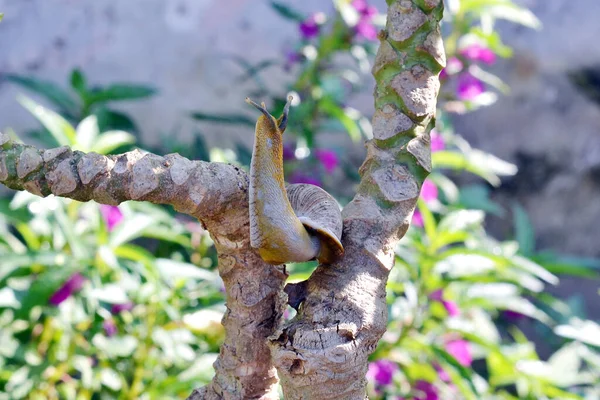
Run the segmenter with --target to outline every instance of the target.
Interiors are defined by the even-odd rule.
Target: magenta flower
[[[457,362],[463,366],[467,367],[471,366],[472,362],[472,356],[468,341],[460,339],[455,339],[457,340],[452,340],[445,343],[445,350],[457,360]],[[448,383],[451,379],[447,372],[442,369],[439,365],[434,366],[438,372],[438,375],[441,380]]]
[[[415,210],[412,217],[412,225],[422,228],[424,226],[424,222],[423,217],[421,213],[418,209],[415,209]]]
[[[446,342],[445,346],[445,350],[450,354],[462,365],[466,367],[470,366],[473,361],[471,352],[469,344],[466,340],[461,339],[457,339]]]
[[[426,203],[430,203],[438,198],[438,191],[437,187],[434,183],[429,180],[426,179],[423,183],[421,190],[420,196]]]
[[[86,279],[81,273],[77,272],[72,275],[57,291],[53,293],[49,299],[49,303],[54,306],[58,306],[64,301],[72,295],[80,290],[81,290]]]
[[[414,400],[439,400],[437,389],[432,383],[422,380],[418,380],[420,381],[415,382],[414,388],[415,394]]]
[[[313,14],[310,16],[299,25],[299,29],[302,37],[305,39],[310,39],[315,37],[319,35],[320,28],[317,22],[317,18],[318,20],[317,14]]]
[[[339,161],[337,155],[334,151],[325,149],[315,149],[315,156],[323,166],[326,172],[330,174],[338,167]]]
[[[126,303],[120,304],[113,304],[111,307],[111,313],[114,314],[118,314],[124,311],[129,311],[133,309],[134,305],[131,301]]]
[[[435,291],[430,294],[430,299],[434,301],[438,301],[442,303],[448,313],[448,315],[452,317],[460,315],[460,310],[458,306],[454,301],[444,300],[443,295],[443,291],[440,289]]]
[[[105,332],[106,336],[111,337],[115,335],[118,331],[117,327],[115,323],[112,319],[108,319],[103,322],[103,328]]]
[[[474,61],[480,61],[489,65],[493,64],[496,60],[496,56],[494,52],[488,48],[484,47],[479,44],[473,44],[461,50],[460,49],[460,54],[467,59]]]
[[[447,59],[446,67],[441,70],[440,75],[440,79],[446,79],[449,75],[453,75],[461,71],[462,71],[464,65],[463,64],[458,58],[454,57],[451,57]]]
[[[464,100],[473,100],[485,91],[484,83],[472,75],[467,72],[460,75],[458,79],[457,88],[457,95],[459,99]]]
[[[104,205],[100,205],[100,211],[103,218],[107,226],[108,231],[112,231],[115,227],[117,225],[123,220],[123,215],[120,210],[117,206]]]
[[[445,143],[443,137],[434,129],[433,129],[430,134],[431,144],[431,152],[441,151],[445,149]]]
[[[371,18],[362,17],[357,24],[355,28],[357,35],[367,40],[372,41],[376,41],[378,33],[377,28],[373,24],[370,19]]]
[[[366,376],[368,380],[375,382],[376,385],[383,386],[391,384],[393,380],[393,375],[398,369],[397,364],[389,360],[383,359],[373,362],[369,363],[367,372]]]
[[[377,40],[377,29],[374,25],[372,19],[377,14],[377,10],[374,6],[369,6],[365,0],[353,0],[352,5],[360,15],[360,19],[355,27],[356,34],[361,37],[365,39],[373,41]]]
[[[291,175],[290,179],[290,183],[299,184],[299,183],[310,184],[317,186],[320,186],[321,184],[320,180],[318,178],[307,175],[300,173],[295,172]]]

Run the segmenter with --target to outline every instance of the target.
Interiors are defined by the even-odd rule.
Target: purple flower
[[[521,313],[515,311],[509,310],[504,310],[502,313],[503,317],[510,322],[517,322],[526,318],[527,318],[527,316]]]
[[[73,294],[81,289],[86,279],[81,273],[78,272],[74,274],[55,292],[52,295],[49,299],[49,304],[56,306],[60,305],[60,304]]]
[[[459,72],[463,69],[463,63],[458,58],[454,57],[450,57],[447,61],[446,67],[441,70],[440,75],[440,79],[446,79],[449,75],[453,75]]]
[[[433,201],[437,199],[438,197],[438,190],[436,185],[432,182],[426,179],[423,183],[421,190],[420,196],[424,201],[428,203]]]
[[[378,33],[377,28],[373,24],[370,19],[366,17],[362,17],[357,24],[355,28],[357,35],[367,40],[376,41]]]
[[[467,59],[474,61],[480,61],[489,65],[493,64],[496,60],[496,56],[494,52],[488,48],[484,47],[479,44],[473,44],[461,50],[460,49],[460,54]]]
[[[330,174],[338,167],[339,161],[337,155],[334,151],[325,149],[315,149],[315,155],[322,165],[327,173]]]
[[[443,137],[434,129],[433,129],[430,134],[431,146],[431,152],[433,152],[440,151],[445,149],[445,143]]]
[[[446,342],[445,346],[445,350],[450,354],[463,366],[467,367],[471,365],[473,360],[468,341],[461,339],[457,339]]]
[[[131,301],[126,303],[120,304],[113,304],[111,307],[111,313],[114,314],[118,314],[124,311],[129,311],[133,309],[134,305]]]
[[[457,362],[463,366],[468,367],[472,364],[472,356],[468,342],[464,340],[460,339],[456,339],[445,342],[445,350],[457,360]],[[447,372],[442,369],[439,365],[434,366],[438,372],[438,375],[441,380],[448,383],[451,379]]]
[[[292,145],[287,144],[283,146],[283,160],[286,161],[295,160],[296,158],[294,149]]]
[[[310,39],[315,37],[319,35],[320,28],[318,23],[322,18],[320,14],[315,13],[310,16],[299,25],[299,29],[302,37],[305,39]]]
[[[292,183],[299,184],[297,183],[311,184],[316,186],[320,186],[321,184],[320,180],[318,178],[312,177],[311,176],[296,172],[291,175],[290,179],[290,183]]]
[[[108,319],[103,322],[103,328],[105,332],[106,336],[111,337],[115,335],[118,331],[117,327],[115,323],[112,319]]]
[[[284,56],[285,54],[285,61],[283,65],[283,69],[286,71],[290,71],[293,65],[302,61],[303,57],[299,52],[292,50],[286,50]]]
[[[351,4],[355,9],[361,16],[365,16],[372,17],[377,14],[377,8],[373,6],[369,6],[366,0],[353,0]]]
[[[485,91],[484,83],[472,75],[467,72],[460,75],[458,79],[457,88],[457,95],[459,99],[464,100],[473,100]]]
[[[420,380],[415,383],[413,388],[415,392],[414,400],[439,400],[437,389],[434,385],[426,381]]]
[[[104,205],[100,205],[100,211],[105,222],[107,226],[108,231],[112,231],[116,225],[118,225],[123,219],[123,215],[120,210],[117,206]]]
[[[417,209],[415,209],[415,210],[412,217],[412,224],[415,226],[419,227],[423,227],[424,226],[424,222],[423,217],[419,210]]]
[[[383,359],[373,362],[369,363],[367,372],[366,376],[368,380],[374,381],[376,385],[383,386],[391,384],[393,380],[393,375],[398,369],[397,364],[389,360]]]
[[[444,300],[443,295],[443,291],[440,289],[433,292],[429,295],[430,299],[434,301],[438,301],[442,303],[448,313],[448,315],[452,317],[460,315],[460,310],[457,304],[452,301]]]
[[[374,25],[372,19],[377,14],[377,10],[374,6],[369,6],[365,0],[353,0],[352,5],[360,15],[359,20],[355,27],[355,31],[357,35],[365,39],[373,41],[377,40],[377,29]]]

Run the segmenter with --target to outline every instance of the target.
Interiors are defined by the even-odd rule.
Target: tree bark
[[[429,133],[435,122],[436,101],[439,88],[438,74],[446,64],[439,24],[443,11],[443,3],[439,0],[388,1],[389,8],[386,30],[380,33],[381,44],[372,72],[376,79],[375,100],[376,112],[373,118],[373,139],[367,142],[367,157],[360,169],[361,181],[356,196],[343,210],[344,228],[342,241],[345,249],[345,256],[333,264],[319,266],[307,282],[288,290],[298,304],[299,291],[305,297],[299,308],[297,317],[277,332],[272,339],[272,351],[286,400],[305,399],[365,399],[368,358],[386,329],[387,311],[385,289],[389,272],[394,264],[394,251],[397,243],[407,230],[424,180],[431,170],[430,139]]]
[[[212,383],[193,394],[190,398],[221,399],[278,399],[276,373],[270,358],[267,339],[274,331],[286,306],[286,300],[283,290],[286,275],[282,266],[273,266],[264,262],[249,245],[248,178],[245,172],[232,165],[189,160],[176,154],[163,157],[137,150],[120,155],[105,156],[94,153],[73,152],[67,146],[43,151],[12,141],[0,132],[0,183],[16,190],[25,190],[40,196],[54,195],[82,201],[94,200],[100,203],[114,205],[130,199],[172,205],[177,210],[197,218],[211,234],[219,255],[219,272],[225,284],[227,311],[223,319],[226,335],[220,354],[214,366],[216,373]]]
[[[367,156],[360,170],[361,180],[356,196],[343,210],[345,255],[331,265],[320,265],[307,282],[284,288],[286,275],[284,266],[273,266],[264,262],[250,246],[248,203],[248,176],[239,168],[226,164],[191,161],[173,153],[164,157],[138,151],[112,156],[87,154],[64,147],[44,151],[11,141],[0,133],[0,182],[16,190],[25,190],[40,196],[56,195],[82,201],[94,200],[100,203],[116,205],[129,199],[172,205],[177,210],[197,218],[211,233],[219,254],[219,272],[225,284],[227,311],[223,319],[227,336],[215,365],[216,375],[210,384],[193,392],[189,399],[278,399],[276,366],[286,399],[365,399],[368,358],[385,330],[387,321],[385,290],[388,274],[394,263],[394,248],[408,228],[423,181],[431,169],[429,130],[434,126],[439,71],[446,64],[439,24],[443,11],[442,0],[387,0],[389,8],[386,30],[380,33],[381,44],[373,69],[376,82],[372,140],[367,142]],[[287,301],[286,291],[299,311],[297,317],[285,326],[278,327]]]

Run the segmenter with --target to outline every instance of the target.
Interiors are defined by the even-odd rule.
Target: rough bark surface
[[[278,399],[276,367],[287,400],[365,399],[367,360],[386,328],[387,316],[385,289],[388,274],[394,263],[394,248],[408,227],[423,181],[431,169],[429,130],[433,125],[439,82],[437,75],[446,63],[439,26],[443,10],[442,0],[389,0],[387,29],[380,34],[381,42],[373,70],[376,81],[373,127],[374,138],[367,143],[367,157],[360,169],[361,181],[355,199],[343,209],[343,243],[346,254],[331,265],[320,265],[308,281],[284,289],[285,267],[266,264],[250,246],[247,174],[235,167],[225,164],[191,161],[173,153],[164,157],[138,151],[112,156],[78,152],[63,147],[44,151],[12,141],[0,133],[0,183],[16,190],[25,190],[40,196],[56,195],[82,201],[94,200],[100,203],[116,205],[128,199],[173,205],[176,210],[197,217],[211,233],[219,253],[219,271],[226,286],[227,310],[223,320],[227,335],[215,366],[216,374],[210,385],[194,391],[188,399]],[[297,317],[285,326],[278,327],[288,298],[299,311]]]
[[[0,183],[16,190],[25,190],[40,196],[56,195],[82,201],[94,200],[100,203],[115,205],[128,200],[135,200],[172,205],[177,210],[195,217],[207,228],[215,242],[219,255],[219,272],[225,284],[227,311],[222,321],[226,331],[226,337],[215,365],[216,374],[211,384],[192,394],[191,399],[278,399],[276,374],[271,361],[267,340],[277,326],[286,304],[285,296],[282,292],[286,276],[281,266],[272,266],[264,262],[249,245],[248,178],[246,173],[238,168],[227,164],[191,161],[174,153],[163,157],[137,150],[120,155],[105,156],[94,153],[87,154],[64,147],[47,150],[41,150],[9,140],[8,136],[0,134]]]
[[[376,79],[375,100],[376,112],[373,119],[374,138],[367,143],[367,157],[360,169],[361,181],[356,197],[343,210],[344,227],[343,232],[344,257],[333,264],[320,266],[305,284],[286,290],[294,295],[294,303],[300,303],[298,316],[272,337],[273,359],[277,368],[286,399],[328,399],[363,400],[366,396],[366,382],[367,360],[386,328],[387,312],[385,288],[389,272],[394,263],[394,250],[398,241],[406,232],[424,179],[431,170],[430,141],[429,132],[433,126],[439,85],[438,74],[446,63],[439,26],[444,4],[439,0],[388,1],[389,6],[387,28],[380,34],[381,44],[372,70]]]

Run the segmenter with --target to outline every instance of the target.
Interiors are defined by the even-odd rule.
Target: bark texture
[[[266,264],[249,245],[248,178],[245,172],[232,165],[191,161],[174,153],[163,157],[137,150],[120,155],[105,156],[94,153],[87,154],[64,147],[47,150],[41,150],[9,140],[8,136],[0,134],[0,183],[16,190],[25,190],[40,196],[56,195],[82,201],[94,200],[100,203],[114,205],[130,199],[172,205],[177,210],[195,217],[207,228],[215,242],[219,255],[219,272],[225,284],[227,311],[222,322],[226,330],[226,337],[215,365],[216,374],[211,384],[193,393],[191,399],[278,399],[276,374],[271,361],[267,340],[276,327],[286,305],[286,299],[282,291],[286,276],[282,267]]]
[[[361,181],[355,199],[343,209],[343,243],[346,254],[331,265],[320,265],[308,281],[284,289],[285,267],[266,264],[250,246],[248,176],[232,165],[191,161],[174,153],[163,157],[138,151],[112,156],[72,151],[67,147],[43,150],[10,141],[7,136],[0,134],[0,183],[17,190],[25,190],[40,196],[56,195],[82,201],[94,200],[100,203],[116,205],[128,199],[173,205],[176,210],[197,217],[211,233],[219,253],[219,271],[225,283],[228,309],[223,320],[227,336],[215,365],[216,374],[211,384],[193,392],[189,399],[277,399],[275,364],[287,400],[304,399],[365,399],[367,360],[386,328],[387,316],[385,289],[388,274],[394,263],[394,250],[398,241],[406,232],[424,179],[431,170],[429,130],[433,127],[439,83],[438,75],[445,62],[439,24],[443,11],[442,0],[388,0],[388,27],[380,34],[381,44],[373,69],[376,82],[373,124],[374,138],[367,143],[367,157],[360,169]],[[286,326],[278,327],[287,299],[286,292],[300,313]]]
[[[386,30],[380,33],[381,45],[372,71],[376,79],[375,100],[376,112],[373,119],[374,138],[367,143],[368,155],[360,169],[361,181],[355,198],[343,210],[344,227],[342,240],[346,255],[331,265],[320,265],[307,282],[287,290],[299,305],[297,317],[272,337],[272,353],[287,400],[300,399],[365,399],[367,360],[386,328],[387,312],[385,288],[389,272],[394,263],[394,250],[398,241],[406,232],[417,201],[422,183],[431,170],[430,141],[429,133],[434,124],[436,101],[439,88],[438,74],[446,64],[439,24],[443,11],[442,0],[388,0],[389,9]]]

